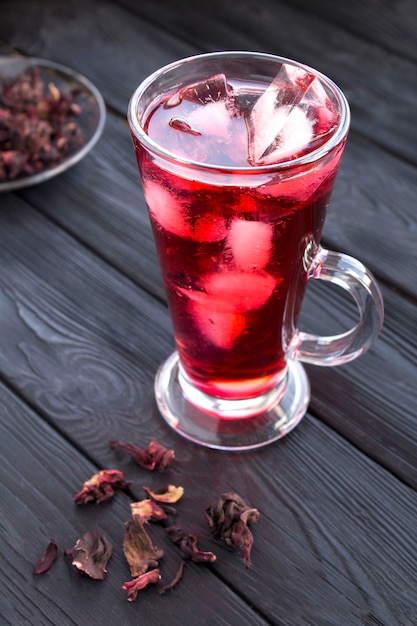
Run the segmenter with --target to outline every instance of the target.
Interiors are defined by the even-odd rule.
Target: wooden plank
[[[85,0],[70,0],[64,4],[46,0],[25,0],[7,1],[2,3],[2,18],[0,24],[0,42],[21,51],[25,54],[47,58],[70,66],[90,78],[103,93],[107,104],[125,115],[129,98],[137,84],[150,73],[178,57],[194,54],[194,47],[180,40],[176,36],[132,14],[116,4],[108,1]]]
[[[137,623],[158,624],[168,619],[175,624],[195,624],[196,614],[208,623],[242,624],[249,623],[295,624],[315,622],[325,625],[412,624],[416,614],[415,586],[417,546],[414,530],[417,504],[414,426],[416,363],[416,306],[386,289],[387,321],[381,340],[363,360],[336,370],[313,370],[313,408],[332,428],[308,415],[296,431],[280,443],[253,454],[229,455],[199,448],[178,439],[158,418],[153,399],[152,380],[156,367],[172,345],[167,309],[124,274],[125,260],[114,262],[118,250],[130,257],[133,237],[117,247],[117,225],[125,232],[122,201],[107,224],[102,222],[92,251],[77,242],[83,223],[92,224],[87,239],[92,240],[93,219],[69,218],[74,203],[104,202],[102,194],[88,193],[87,180],[55,216],[52,208],[68,190],[68,179],[76,189],[80,167],[38,189],[49,189],[47,219],[27,204],[33,192],[3,197],[0,217],[0,376],[38,412],[33,412],[1,385],[0,439],[1,531],[7,530],[3,553],[10,571],[0,573],[0,608],[10,624],[37,621],[41,623]],[[262,513],[254,532],[253,567],[245,572],[240,555],[214,542],[219,561],[211,568],[191,567],[191,575],[156,608],[149,592],[132,608],[120,591],[120,580],[127,567],[119,553],[106,587],[93,596],[92,586],[67,575],[67,565],[61,561],[50,574],[36,580],[36,590],[28,587],[30,567],[60,520],[60,538],[66,545],[67,531],[84,532],[86,516],[119,542],[129,503],[123,493],[102,511],[100,507],[80,511],[72,506],[73,480],[79,485],[94,468],[116,464],[123,466],[137,498],[144,480],[152,486],[160,485],[161,479],[186,486],[186,497],[181,504],[181,520],[210,546],[203,509],[220,492],[237,490]],[[108,449],[109,438],[134,439],[139,443],[156,436],[177,450],[177,460],[165,477],[139,474],[132,462]],[[306,323],[316,322],[326,330],[337,321],[348,324],[352,318],[343,298],[327,295],[308,295]],[[85,3],[69,3],[65,8],[69,34],[75,34],[74,9]],[[94,253],[106,245],[108,230],[114,233],[107,264]],[[127,218],[146,239],[145,213],[141,207],[140,216]],[[33,527],[44,531],[29,555],[24,538],[34,536]],[[110,22],[103,36],[110,57],[114,23]],[[96,181],[112,170],[104,159]],[[350,440],[377,459],[378,465],[350,444]],[[38,27],[50,19],[44,3]],[[37,31],[32,43],[52,37],[48,29],[41,38]],[[99,22],[112,13],[104,3]],[[69,234],[56,225],[65,224]]]
[[[126,593],[122,588],[123,583],[132,577],[122,551],[124,524],[130,516],[130,498],[120,491],[109,503],[76,507],[72,498],[97,468],[1,384],[0,451],[2,461],[0,465],[0,529],[3,563],[0,574],[0,618],[3,625],[44,624],[123,624],[127,626],[140,622],[152,626],[167,622],[180,626],[195,624],[195,615],[208,624],[266,624],[265,620],[220,579],[210,567],[187,564],[182,580],[172,592],[160,597],[155,587],[141,592],[134,603],[127,602]],[[82,578],[63,554],[64,550],[72,547],[77,539],[97,527],[113,544],[114,552],[108,566],[108,575],[105,582]],[[166,552],[160,562],[161,573],[167,583],[172,579],[180,561],[179,553],[174,545],[166,540],[165,531],[155,526],[148,530],[155,544]],[[35,576],[31,570],[52,536],[60,547],[57,561],[46,574]]]
[[[383,289],[386,313],[384,327],[376,343],[367,354],[347,365],[331,368],[307,367],[312,389],[311,410],[324,421],[372,458],[385,467],[395,468],[395,474],[408,484],[417,487],[417,466],[414,461],[417,444],[417,434],[415,426],[417,399],[416,377],[417,351],[415,342],[417,323],[417,307],[389,290]],[[334,287],[329,289],[312,289],[308,291],[301,324],[316,333],[327,335],[352,327],[353,315],[353,306],[342,293]],[[409,374],[411,370],[415,371],[409,379]]]
[[[0,359],[2,372],[32,404],[40,404],[42,414],[62,423],[61,427],[70,437],[77,432],[77,439],[95,446],[97,442],[97,427],[109,439],[117,438],[118,421],[123,414],[139,438],[147,423],[154,421],[153,379],[157,366],[173,347],[169,317],[165,306],[156,304],[151,296],[81,246],[72,238],[32,211],[14,195],[6,196],[1,212],[2,264],[2,315],[0,319],[0,340],[3,344]],[[13,251],[13,242],[18,245]]]
[[[167,62],[196,52],[233,49],[250,49],[266,51],[297,59],[321,70],[339,84],[351,102],[353,115],[352,128],[406,159],[416,164],[417,129],[414,118],[414,108],[417,79],[415,64],[320,18],[274,0],[267,0],[247,2],[214,0],[209,4],[180,0],[173,4],[170,0],[152,1],[123,0],[118,4],[93,0],[73,0],[63,5],[46,0],[10,0],[2,3],[2,20],[0,24],[0,39],[27,54],[42,56],[66,63],[90,77],[104,93],[108,103],[125,114],[127,103],[134,88],[148,73]]]
[[[172,435],[150,411],[143,398],[151,389],[140,391],[140,369],[132,367],[132,362],[147,362],[141,348],[135,355],[127,338],[127,350],[122,350],[122,339],[118,333],[112,343],[101,313],[106,301],[116,322],[128,321],[129,315],[120,293],[127,290],[123,278],[117,291],[115,272],[104,268],[101,280],[91,258],[85,275],[94,275],[98,295],[103,292],[104,301],[96,294],[90,302],[86,294],[91,287],[82,287],[81,273],[89,254],[78,249],[68,238],[38,225],[21,203],[15,201],[8,230],[4,219],[1,230],[8,245],[3,248],[2,265],[8,278],[2,277],[2,371],[27,399],[101,465],[122,467],[128,479],[137,481],[137,471],[132,463],[109,451],[106,442],[113,436],[147,442],[155,435],[177,450],[178,462],[168,477],[175,484],[183,484],[193,497],[186,500],[183,512],[187,525],[204,535],[201,513],[214,494],[233,489],[242,493],[266,517],[266,527],[255,531],[254,568],[244,577],[240,558],[219,547],[222,562],[213,569],[259,607],[272,622],[281,611],[295,621],[313,614],[325,624],[340,618],[351,624],[364,624],[366,619],[378,619],[383,623],[407,623],[415,608],[412,591],[415,575],[414,540],[415,496],[396,480],[309,416],[287,440],[253,455],[233,455],[225,465],[225,455],[188,445]],[[9,451],[16,471],[16,459],[27,461],[35,485],[45,484],[32,462],[33,455],[48,467],[61,457],[65,470],[55,466],[53,475],[68,482],[76,475],[76,485],[92,470],[77,460],[78,471],[73,468],[73,451],[50,452],[33,433],[33,422],[20,410],[6,416],[7,431],[19,431],[20,442],[31,448],[25,453],[10,444],[9,439],[0,436],[5,460]],[[36,274],[44,272],[49,258],[48,285]],[[60,516],[46,508],[47,520],[59,521]],[[149,347],[157,360],[159,337]],[[387,533],[392,537],[388,553],[384,544]],[[50,497],[57,487],[54,482],[45,494]],[[45,539],[44,535],[34,551],[37,555]],[[105,527],[111,530],[116,522],[113,517]],[[8,477],[10,461],[1,467]],[[127,334],[132,331],[131,324],[122,324]],[[16,479],[27,494],[26,481]],[[63,585],[64,597],[68,597],[67,581]],[[71,249],[70,263],[63,262]],[[132,310],[135,315],[140,323],[140,311]],[[154,487],[160,478],[152,477]],[[148,337],[155,337],[155,327]],[[39,509],[32,499],[32,509]],[[77,532],[82,532],[78,518]]]
[[[152,232],[142,190],[130,135],[126,121],[109,114],[103,136],[94,150],[83,162],[70,171],[48,183],[25,190],[21,196],[101,256],[159,299],[164,300],[165,296],[154,244]]]
[[[417,608],[414,590],[417,571],[417,542],[414,531],[417,508],[417,495],[316,420],[307,417],[302,427],[278,444],[252,454],[227,455],[186,444],[177,446],[177,459],[166,476],[153,477],[123,459],[106,467],[120,467],[132,483],[132,491],[139,493],[144,481],[152,487],[166,479],[185,486],[185,500],[177,505],[178,518],[185,528],[195,531],[203,548],[215,552],[219,560],[211,567],[188,565],[181,583],[171,593],[159,598],[152,588],[143,593],[132,606],[127,603],[120,583],[130,576],[120,549],[124,523],[129,515],[128,498],[119,492],[110,503],[78,509],[71,501],[74,493],[96,468],[7,390],[0,386],[2,409],[0,421],[2,551],[4,566],[0,574],[0,606],[5,624],[40,623],[111,623],[136,624],[138,619],[151,626],[166,620],[182,626],[195,623],[197,614],[201,623],[237,625],[318,623],[325,625],[344,623],[354,626],[370,623],[412,625]],[[30,570],[52,535],[61,549],[71,547],[77,538],[97,526],[114,544],[115,550],[105,583],[80,579],[62,557],[45,576],[33,577]],[[252,567],[246,571],[239,553],[208,537],[204,511],[222,492],[238,491],[248,503],[259,508],[261,516],[253,530]],[[172,576],[178,562],[178,555],[164,540],[162,529],[153,525],[149,530],[155,543],[166,548],[164,576]],[[121,430],[128,424],[121,418]]]
[[[336,3],[329,0],[290,0],[291,7],[297,6],[303,11],[311,12],[342,27],[360,35],[365,38],[376,43],[385,49],[399,53],[416,61],[417,57],[416,35],[417,31],[417,8],[414,0],[402,0],[395,2],[384,2],[384,0],[374,0],[366,2],[362,0],[352,0],[347,3]]]
[[[378,277],[398,287],[413,298],[417,296],[417,281],[415,275],[417,264],[415,207],[415,199],[417,192],[416,168],[352,133],[347,143],[331,201],[323,234],[324,244],[333,249],[346,252],[363,261]]]

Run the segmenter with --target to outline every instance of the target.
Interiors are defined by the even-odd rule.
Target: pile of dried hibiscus
[[[75,101],[78,94],[75,89],[62,93],[53,82],[45,84],[40,75],[39,68],[35,66],[23,72],[15,78],[0,77],[0,182],[11,181],[24,176],[31,176],[39,173],[45,169],[60,164],[71,149],[83,144],[84,140],[76,118],[81,112],[81,108]]]
[[[181,579],[186,561],[190,560],[196,563],[212,563],[217,559],[214,553],[200,550],[197,544],[197,537],[171,521],[178,511],[171,506],[183,498],[184,488],[169,485],[156,491],[143,486],[147,498],[130,504],[131,514],[125,525],[123,544],[123,552],[130,569],[131,579],[123,584],[129,601],[135,600],[139,591],[151,584],[159,584],[161,580],[159,562],[165,552],[154,544],[146,528],[150,522],[157,522],[163,525],[167,536],[179,549],[181,560],[178,570],[173,579],[159,588],[160,595],[172,588]],[[249,507],[237,493],[228,493],[223,495],[204,512],[213,537],[218,537],[234,548],[240,548],[245,566],[250,567],[250,555],[254,539],[248,526],[258,520],[259,510]],[[72,565],[85,575],[98,580],[105,579],[107,572],[107,565],[113,553],[113,546],[105,536],[94,529],[92,533],[86,532],[71,549],[64,550],[64,555],[72,558]],[[101,470],[85,482],[74,498],[75,504],[84,505],[90,502],[100,503],[113,497],[116,491],[128,488],[122,472],[116,469]],[[127,452],[136,463],[145,469],[162,472],[175,458],[175,452],[166,448],[156,441],[152,441],[146,450],[134,444],[111,441],[110,446]],[[38,575],[48,571],[58,557],[58,546],[52,539],[32,570]]]

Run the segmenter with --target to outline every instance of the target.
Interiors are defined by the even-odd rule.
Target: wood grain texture
[[[144,199],[129,131],[126,122],[109,114],[104,134],[93,153],[72,170],[54,180],[19,194],[46,215],[133,280],[159,299],[165,300],[165,296],[149,219]],[[56,203],[56,197],[63,199]]]
[[[109,114],[104,134],[93,153],[72,170],[50,182],[21,192],[21,196],[91,249],[159,299],[165,300],[165,296],[148,215],[144,199],[127,123]],[[56,203],[57,197],[63,199]]]
[[[179,57],[191,55],[195,48],[165,30],[109,1],[73,0],[63,3],[57,3],[50,0],[28,0],[2,1],[2,19],[0,25],[0,40],[26,54],[48,58],[71,66],[90,78],[103,93],[108,105],[125,115],[128,101],[137,84],[153,71]]]
[[[185,487],[184,501],[177,505],[177,521],[198,535],[202,548],[214,550],[219,560],[211,567],[187,566],[183,580],[170,596],[158,597],[150,590],[129,606],[119,585],[129,575],[120,547],[124,524],[129,514],[128,499],[121,493],[105,505],[76,508],[72,500],[75,491],[97,469],[5,389],[1,387],[2,417],[0,422],[2,551],[8,574],[0,576],[3,624],[58,623],[137,623],[138,618],[153,626],[168,618],[174,624],[195,624],[197,609],[200,623],[293,625],[310,623],[328,625],[346,623],[356,626],[371,623],[410,625],[417,609],[414,588],[417,548],[414,532],[417,498],[416,494],[312,418],[281,443],[254,454],[236,454],[224,464],[224,454],[183,443],[177,447],[177,458],[166,476],[154,476],[118,458],[112,467],[126,468],[133,492],[140,497],[141,484],[156,485],[167,479]],[[61,556],[47,575],[33,578],[30,569],[52,534],[62,549],[72,546],[77,537],[96,526],[114,543],[115,553],[109,564],[109,577],[103,584],[79,578]],[[224,491],[237,490],[248,503],[260,509],[261,517],[253,531],[252,567],[245,571],[239,551],[229,549],[220,542],[209,538],[203,510]],[[165,542],[163,530],[154,524],[149,530],[155,543],[166,548],[164,575],[171,576],[178,562],[178,554]],[[178,608],[172,615],[172,600]],[[249,606],[257,606],[257,616]]]
[[[195,624],[195,612],[207,624],[266,624],[264,620],[230,589],[229,592],[210,567],[188,564],[183,579],[175,589],[175,602],[179,610],[173,611],[169,594],[160,597],[156,588],[150,588],[141,594],[136,602],[128,603],[121,585],[132,577],[122,551],[124,524],[130,516],[130,499],[119,491],[112,500],[101,505],[75,506],[73,498],[83,484],[97,469],[7,390],[0,385],[2,411],[0,425],[0,481],[1,487],[0,510],[0,531],[2,550],[2,571],[0,577],[0,616],[2,625],[21,626],[28,624],[56,625],[137,624],[138,620],[150,626],[156,626],[165,622],[180,626]],[[81,577],[62,552],[74,545],[77,539],[97,527],[113,543],[114,551],[108,566],[108,576],[103,582]],[[166,551],[160,566],[166,584],[173,576],[180,560],[176,547],[166,540],[163,529],[155,527],[149,530],[154,542]],[[52,536],[60,547],[57,561],[45,575],[32,575],[32,568]]]
[[[248,0],[200,4],[182,0],[102,1],[3,0],[0,4],[0,49],[47,57],[76,68],[96,83],[105,96],[109,113],[104,136],[89,156],[68,172],[40,186],[0,196],[0,532],[3,566],[0,570],[0,623],[8,626],[45,625],[176,624],[310,626],[416,626],[417,541],[414,534],[417,509],[416,413],[417,347],[416,219],[414,210],[416,190],[415,57],[409,46],[414,21],[403,22],[408,0],[388,5],[379,0],[329,7],[327,0],[291,3]],[[173,347],[172,330],[125,117],[128,99],[139,80],[168,61],[197,52],[224,48],[260,49],[301,59],[326,72],[344,88],[352,104],[353,128],[337,181],[324,234],[324,245],[353,254],[367,263],[382,281],[387,315],[382,334],[370,352],[354,363],[337,368],[307,368],[312,387],[310,410],[296,430],[283,440],[254,453],[227,455],[190,444],[173,433],[157,413],[152,385],[157,367]],[[178,506],[177,522],[197,535],[201,548],[214,551],[219,560],[209,567],[188,564],[178,587],[160,598],[151,588],[130,605],[121,586],[130,573],[119,548],[131,498],[143,498],[143,484],[155,489],[168,483],[183,485],[186,494]],[[52,535],[63,550],[96,525],[118,546],[103,584],[80,578],[62,556],[47,575],[34,577],[30,570]],[[209,536],[204,511],[223,492],[236,491],[262,514],[253,531],[252,567],[245,571],[241,554]],[[326,334],[350,327],[355,319],[354,307],[339,290],[314,283],[308,289],[301,321],[303,329]],[[91,474],[103,467],[122,469],[131,488],[105,505],[75,508],[72,497]],[[175,462],[163,475],[144,472],[122,452],[109,449],[108,441],[116,438],[146,446],[153,437],[176,450]],[[163,576],[172,577],[178,565],[178,551],[166,541],[164,528],[154,524],[150,529],[155,543],[164,545]],[[367,34],[359,21],[377,11],[374,32]]]
[[[415,299],[417,295],[416,269],[417,265],[417,227],[415,205],[415,199],[417,192],[417,178],[415,174],[415,167],[408,164],[353,134],[348,139],[336,182],[327,217],[323,234],[324,244],[336,250],[344,251],[361,260],[382,280],[400,288],[403,292]]]
[[[374,0],[366,2],[359,0],[352,0],[347,3],[336,3],[331,0],[292,0],[288,3],[293,7],[296,6],[302,10],[313,13],[361,36],[365,39],[375,42],[383,48],[405,56],[417,62],[416,34],[417,30],[417,8],[414,0],[398,0],[394,2],[386,2],[382,0]]]
[[[340,367],[324,368],[308,366],[308,374],[312,388],[311,410],[360,449],[383,466],[391,469],[400,479],[417,489],[417,466],[415,462],[417,442],[417,388],[415,382],[417,378],[417,346],[416,342],[417,306],[402,299],[403,306],[398,307],[399,299],[389,290],[383,289],[385,304],[385,322],[381,335],[369,352],[352,363]],[[323,313],[323,308],[332,312],[334,318],[343,323],[343,329],[351,327],[355,316],[346,314],[351,309],[344,295],[333,289],[323,293],[313,290],[307,297],[304,307],[304,317],[306,325],[311,325],[316,314],[315,331],[324,334],[331,330],[331,316]],[[335,331],[343,330],[339,326]]]
[[[1,265],[3,269],[2,308],[0,336],[4,343],[0,358],[4,375],[33,404],[37,404],[48,418],[63,420],[62,429],[90,445],[107,433],[105,441],[117,437],[116,427],[121,414],[127,415],[133,429],[139,428],[141,414],[152,420],[154,415],[153,380],[157,366],[173,347],[168,314],[165,306],[156,304],[145,292],[80,246],[70,237],[33,212],[13,195],[7,198],[10,211],[4,205],[1,217],[4,242]]]

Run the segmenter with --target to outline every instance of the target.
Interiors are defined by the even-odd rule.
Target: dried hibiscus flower
[[[248,525],[257,521],[259,517],[259,511],[255,508],[248,507],[241,497],[235,493],[222,494],[218,501],[206,510],[206,516],[213,535],[218,536],[231,546],[241,548],[244,561],[246,567],[250,567],[251,562],[250,558],[250,554],[253,543],[253,536]]]
[[[136,598],[139,591],[145,588],[150,584],[156,584],[160,582],[161,578],[160,572],[157,568],[148,571],[127,582],[125,582],[122,588],[127,591],[127,597],[128,601],[134,601]]]
[[[78,539],[73,548],[65,551],[66,555],[71,556],[73,565],[82,572],[94,579],[101,580],[105,578],[107,571],[106,567],[113,551],[113,546],[103,534],[99,534],[97,529],[94,529],[92,533],[85,533],[81,539]]]
[[[154,546],[150,537],[146,531],[140,517],[133,514],[125,525],[125,530],[123,542],[123,552],[130,567],[131,575],[135,577],[139,576],[147,571],[151,567],[157,567],[158,561],[164,554],[162,550]]]
[[[128,484],[124,482],[124,477],[121,471],[114,469],[112,470],[103,470],[94,475],[87,481],[83,485],[81,490],[74,498],[75,504],[82,505],[94,500],[98,504],[112,497],[117,489],[123,489],[127,488]]]
[[[68,152],[84,143],[83,137],[76,119],[81,112],[81,108],[75,101],[79,94],[75,89],[67,89],[64,94],[52,81],[47,86],[41,78],[39,67],[32,67],[13,78],[0,76],[0,181],[17,179],[22,176],[33,175],[48,167],[61,163]]]
[[[167,591],[173,588],[179,581],[182,578],[183,572],[185,565],[185,561],[182,560],[178,569],[173,579],[166,585],[159,590],[159,594],[161,595]]]
[[[175,457],[175,452],[166,448],[155,440],[151,441],[147,449],[146,450],[136,445],[114,440],[109,442],[110,447],[114,448],[118,448],[128,453],[135,462],[143,468],[151,471],[155,470],[161,472],[170,464]]]
[[[143,486],[144,491],[154,500],[160,503],[175,503],[180,500],[184,493],[184,488],[180,486],[176,487],[173,485],[167,485],[167,486],[158,490],[154,491],[145,486]]]
[[[145,499],[140,501],[132,503],[130,506],[132,515],[138,516],[141,522],[145,523],[149,521],[153,521],[155,522],[165,520],[167,516],[166,512],[157,503],[150,499]]]
[[[181,555],[185,559],[190,559],[194,562],[198,563],[205,562],[213,562],[216,560],[216,556],[211,552],[205,552],[199,549],[197,545],[197,537],[194,535],[177,527],[169,527],[165,529],[172,541],[179,546]]]
[[[40,558],[36,562],[33,567],[33,573],[38,574],[44,573],[49,570],[52,565],[55,561],[57,557],[58,553],[58,548],[55,540],[51,539]]]

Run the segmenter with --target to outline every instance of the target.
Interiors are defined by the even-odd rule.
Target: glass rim
[[[191,168],[214,172],[230,172],[255,175],[261,173],[276,172],[280,170],[286,170],[309,164],[313,164],[323,158],[341,143],[346,136],[350,125],[350,109],[346,97],[337,84],[321,72],[305,64],[289,58],[269,53],[231,50],[198,54],[182,58],[163,66],[151,74],[140,83],[131,96],[128,107],[127,119],[131,131],[144,147],[155,155],[180,165]],[[318,78],[331,90],[336,98],[340,108],[340,120],[334,132],[326,142],[317,148],[298,157],[277,163],[251,166],[225,166],[197,161],[177,155],[151,139],[142,126],[136,114],[138,103],[148,87],[159,77],[180,66],[195,60],[226,57],[240,57],[256,57],[294,65],[314,74]]]

